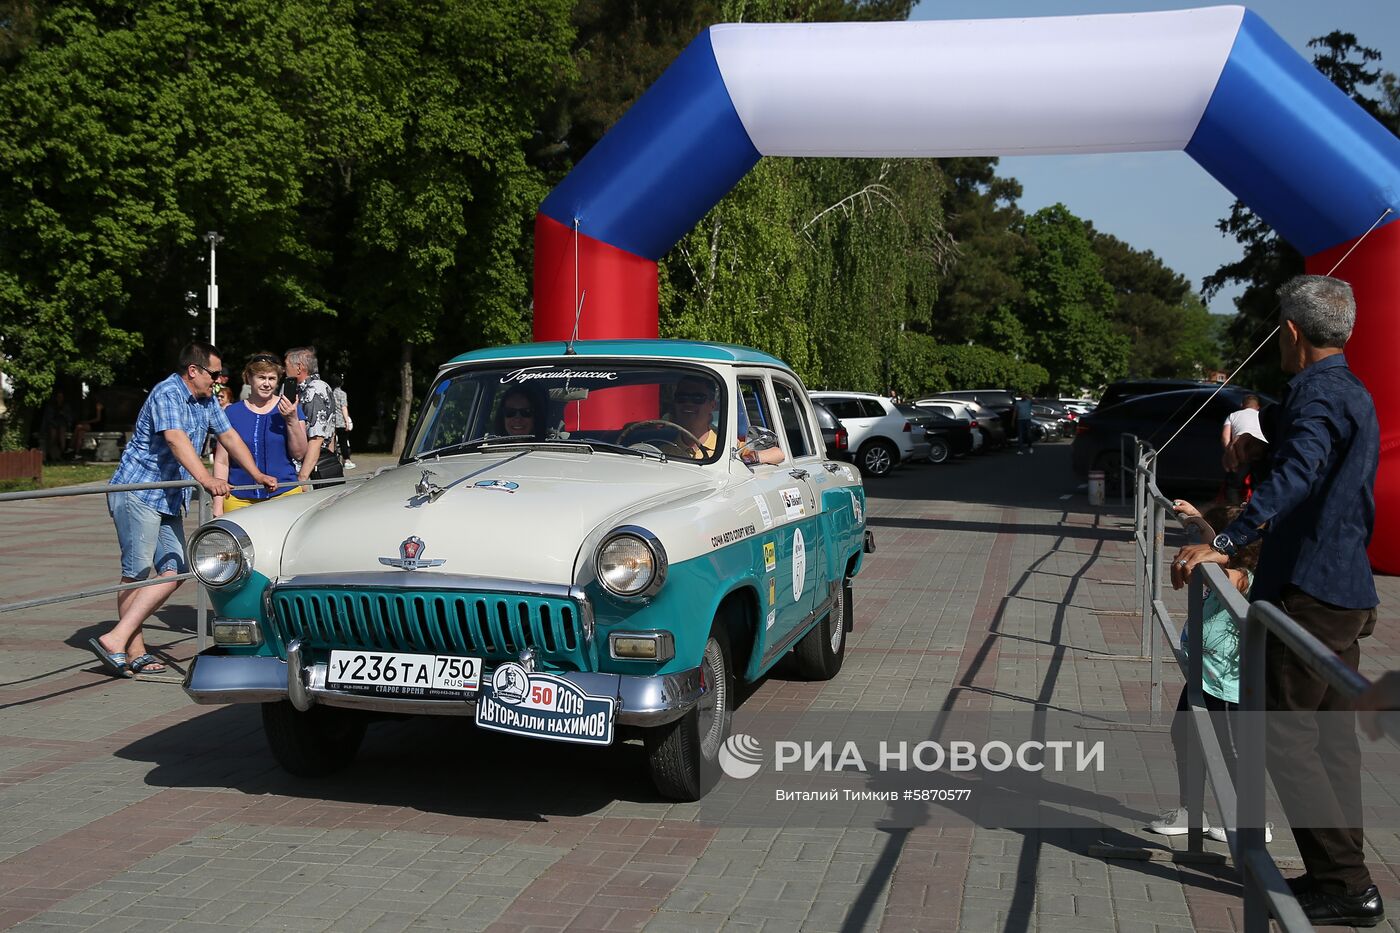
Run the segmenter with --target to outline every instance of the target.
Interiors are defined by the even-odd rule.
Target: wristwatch
[[[1233,556],[1237,549],[1235,545],[1229,536],[1222,532],[1215,537],[1211,545],[1215,551],[1228,557]]]

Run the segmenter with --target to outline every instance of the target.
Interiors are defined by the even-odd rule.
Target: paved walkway
[[[697,820],[698,806],[661,803],[644,778],[640,748],[585,749],[488,736],[455,719],[374,724],[356,767],[330,782],[301,782],[278,771],[265,748],[256,707],[194,707],[174,683],[111,680],[80,646],[114,618],[111,598],[0,617],[0,928],[130,930],[707,930],[1228,931],[1242,927],[1238,885],[1228,868],[1197,870],[1162,861],[1102,861],[1086,853],[1097,842],[1162,847],[1159,837],[1127,838],[1120,828],[1030,831],[964,828],[776,830],[711,826]],[[830,706],[873,711],[1026,710],[1039,706],[1110,712],[1148,709],[1147,663],[1104,656],[1138,654],[1129,536],[1121,512],[1089,509],[1069,473],[1067,445],[1058,443],[1025,458],[1005,454],[942,465],[912,467],[870,485],[870,522],[880,546],[856,586],[857,625],[841,676],[825,685],[771,676],[747,699],[752,708],[802,710]],[[109,582],[117,566],[115,538],[100,497],[0,505],[0,603]],[[148,631],[149,641],[180,662],[194,653],[192,594],[187,588]],[[1386,579],[1379,632],[1367,649],[1366,669],[1400,667],[1395,646],[1400,583]],[[1400,842],[1392,832],[1372,832],[1370,861],[1395,915],[1400,915]]]

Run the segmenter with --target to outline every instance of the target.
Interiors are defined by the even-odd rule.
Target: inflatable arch
[[[1251,11],[1237,6],[1140,14],[905,23],[719,25],[701,34],[543,202],[535,224],[535,338],[560,340],[572,333],[579,295],[587,295],[578,335],[585,338],[657,336],[657,261],[763,156],[917,157],[1183,150],[1307,257],[1307,271],[1334,274],[1353,283],[1360,311],[1347,359],[1375,397],[1383,433],[1372,562],[1379,571],[1400,573],[1400,367],[1393,358],[1400,343],[1400,153],[1400,142],[1336,88]]]

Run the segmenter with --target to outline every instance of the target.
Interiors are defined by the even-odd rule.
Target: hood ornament
[[[420,478],[415,487],[416,494],[420,497],[425,497],[429,502],[433,502],[445,492],[445,488],[436,485],[431,479],[437,475],[429,470],[423,470]]]
[[[445,563],[446,559],[423,559],[420,555],[426,550],[426,544],[422,539],[416,536],[410,536],[399,545],[399,558],[383,557],[377,558],[381,564],[407,571],[440,566]]]

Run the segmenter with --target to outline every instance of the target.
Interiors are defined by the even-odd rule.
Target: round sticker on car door
[[[795,601],[800,600],[805,580],[805,574],[807,558],[804,538],[801,530],[797,529],[794,533],[793,546],[793,562],[792,573],[793,597]]]

